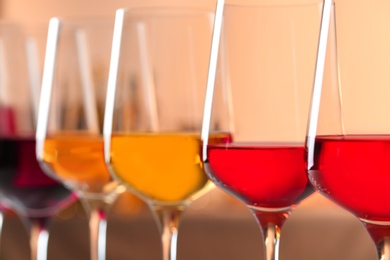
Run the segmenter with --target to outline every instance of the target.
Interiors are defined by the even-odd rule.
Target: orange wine
[[[117,182],[113,181],[106,166],[104,161],[103,144],[103,138],[99,135],[93,135],[85,133],[59,134],[48,136],[44,143],[43,161],[55,175],[61,179],[66,185],[77,191],[81,192],[85,195],[96,193],[98,194],[115,192],[116,188],[118,187]]]
[[[191,133],[141,133],[137,134],[133,134],[113,135],[111,139],[111,159],[110,163],[116,177],[134,192],[150,201],[159,204],[181,204],[186,201],[192,200],[199,196],[213,187],[202,168],[200,135]],[[227,142],[230,138],[228,134],[219,134],[210,140],[217,142]]]

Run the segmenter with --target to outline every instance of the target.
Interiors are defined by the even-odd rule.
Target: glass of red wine
[[[36,49],[32,48],[24,32],[17,24],[1,23],[0,28],[0,196],[22,219],[30,231],[31,259],[47,259],[47,248],[49,235],[48,226],[50,219],[62,209],[68,206],[77,199],[75,195],[56,180],[46,175],[41,169],[36,159],[35,152],[35,134],[37,110],[35,105],[39,96],[40,82],[31,79],[40,79]]]
[[[77,17],[67,18],[55,17],[50,20],[48,33],[48,37],[42,82],[42,89],[39,107],[38,124],[36,133],[37,147],[37,158],[47,174],[56,178],[77,194],[84,208],[89,220],[90,240],[90,255],[93,260],[102,260],[106,258],[106,243],[107,213],[117,198],[126,189],[117,182],[113,180],[105,165],[103,148],[102,125],[112,38],[114,21],[113,17]]]
[[[313,190],[306,173],[305,160],[305,137],[318,43],[322,11],[322,4],[318,2],[276,2],[253,1],[249,2],[227,1],[218,1],[209,70],[202,131],[204,168],[210,179],[219,187],[245,204],[256,219],[263,232],[267,260],[278,259],[279,255],[278,248],[282,225],[299,202],[312,194]],[[228,144],[213,144],[211,136],[219,132],[229,133],[232,138]]]
[[[315,83],[312,100],[306,144],[307,150],[307,164],[309,179],[316,189],[323,195],[351,213],[359,219],[370,235],[377,248],[378,260],[390,260],[390,194],[388,190],[390,183],[390,169],[388,161],[390,157],[390,125],[387,114],[390,109],[389,97],[390,93],[388,86],[390,81],[388,70],[390,56],[388,52],[384,52],[379,56],[365,56],[364,60],[357,62],[365,73],[354,73],[354,85],[349,85],[347,80],[341,84],[338,63],[335,19],[331,19],[327,25],[329,29],[326,51],[319,52]],[[369,33],[372,41],[380,43],[381,48],[388,49],[386,41],[390,35],[386,27],[372,33],[371,28]],[[362,56],[358,50],[355,58],[359,60]]]

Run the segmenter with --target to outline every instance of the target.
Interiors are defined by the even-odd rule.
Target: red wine
[[[280,208],[292,206],[311,194],[313,190],[307,177],[305,159],[305,148],[302,146],[295,146],[288,144],[278,144],[274,146],[259,144],[249,144],[232,143],[225,145],[209,145],[207,149],[207,161],[205,164],[206,171],[211,179],[220,187],[250,206],[273,208]]]
[[[10,107],[2,105],[0,105],[0,121],[1,123],[0,132],[2,136],[13,135],[14,135],[16,131],[15,118],[15,114],[14,110]]]
[[[390,221],[390,194],[389,190],[390,184],[390,135],[353,135],[349,136],[320,136],[316,138],[314,149],[314,164],[309,170],[309,177],[314,186],[324,195],[356,215],[360,218],[369,220],[386,221]]]
[[[74,195],[60,183],[46,175],[41,169],[36,159],[35,152],[35,139],[22,137],[20,138],[0,137],[0,193],[2,197],[6,199],[15,210],[24,215],[30,217],[47,217],[55,214],[58,208],[67,203],[75,199]]]

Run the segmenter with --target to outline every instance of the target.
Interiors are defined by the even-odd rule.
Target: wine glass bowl
[[[87,198],[96,199],[100,198],[106,200],[112,198],[114,200],[118,194],[120,187],[117,182],[112,180],[104,164],[102,150],[103,146],[101,136],[97,135],[96,136],[86,133],[74,133],[64,134],[60,133],[49,137],[45,141],[45,146],[43,158],[45,162],[45,168],[50,168],[49,172],[53,172],[66,186],[70,187],[83,197]],[[74,172],[81,173],[75,176]]]
[[[192,200],[201,195],[203,190],[207,191],[212,185],[201,169],[201,159],[196,160],[199,148],[199,134],[176,134],[178,133],[154,134],[136,134],[132,136],[126,136],[116,135],[112,137],[111,149],[116,152],[111,158],[111,162],[113,170],[120,181],[127,184],[141,197],[151,202],[149,203],[165,206],[176,206],[188,204]],[[159,172],[170,173],[158,175],[153,177],[153,182],[151,185],[147,172],[151,175],[155,172]],[[128,147],[140,147],[132,151],[128,151]],[[176,163],[167,163],[167,160],[171,160]],[[136,176],[138,172],[142,176]],[[181,176],[184,171],[185,177]],[[128,158],[126,161],[121,158]]]
[[[26,32],[19,25],[11,23],[0,23],[0,72],[1,76],[0,91],[0,173],[0,189],[1,199],[16,211],[30,231],[30,246],[32,259],[47,259],[47,246],[49,235],[48,227],[50,221],[58,212],[77,200],[76,196],[55,179],[49,177],[41,169],[35,157],[35,134],[37,114],[37,106],[40,89],[40,65],[36,48],[31,48]]]
[[[211,178],[221,186],[227,186],[228,191],[238,198],[250,207],[258,208],[271,208],[283,210],[288,209],[311,193],[310,186],[307,188],[307,180],[304,175],[305,171],[305,163],[301,161],[305,154],[305,148],[296,144],[291,145],[281,144],[273,144],[268,147],[252,145],[239,145],[232,143],[227,147],[220,145],[208,145],[208,153],[209,163],[207,163],[207,171],[212,173]],[[271,172],[281,180],[279,184],[275,189],[272,178],[261,175],[261,173]],[[265,186],[259,190],[259,181]],[[243,165],[251,166],[243,169]],[[259,173],[253,177],[253,172]],[[234,174],[240,171],[240,174]],[[308,189],[306,194],[305,189]]]
[[[213,12],[197,8],[179,7],[166,7],[164,8],[149,8],[121,9],[117,10],[105,114],[104,136],[106,162],[113,176],[126,186],[128,190],[136,194],[148,204],[155,216],[160,228],[163,244],[163,259],[176,260],[176,245],[179,220],[181,214],[191,202],[212,188],[212,184],[202,170],[200,131],[202,123],[202,114],[213,18]]]
[[[375,60],[366,62],[371,70],[364,74],[355,75],[357,82],[380,78],[374,85],[356,84],[351,88],[349,84],[341,84],[337,51],[337,33],[334,11],[330,17],[327,47],[322,64],[323,68],[316,75],[318,83],[314,88],[306,143],[308,176],[314,187],[323,195],[356,216],[364,225],[377,247],[378,259],[390,259],[389,247],[390,239],[390,208],[389,204],[390,196],[386,191],[390,178],[388,173],[389,167],[386,161],[390,151],[389,140],[390,126],[386,117],[386,112],[390,108],[387,99],[389,94],[386,89],[389,79],[386,71],[383,67],[388,63],[388,57],[375,57]],[[378,33],[374,35],[378,41],[388,32]]]
[[[50,20],[48,34],[48,39],[38,119],[38,126],[36,134],[37,144],[36,148],[38,160],[47,174],[58,179],[77,194],[89,218],[91,246],[91,259],[105,259],[106,224],[107,212],[118,196],[125,189],[117,181],[113,180],[104,162],[102,127],[104,106],[114,20],[108,17],[61,18],[55,17]]]
[[[62,18],[52,18],[51,24],[58,34],[54,36],[54,31],[48,32],[58,41],[54,47],[56,53],[47,53],[55,57],[56,66],[49,68],[50,64],[46,64],[48,73],[53,72],[51,85],[46,88],[45,96],[50,94],[41,104],[41,127],[37,133],[39,143],[37,144],[38,158],[42,165],[50,175],[59,179],[83,197],[101,198],[117,195],[122,189],[111,177],[105,165],[103,157],[103,142],[101,133],[102,119],[109,60],[113,23],[109,18],[78,19]],[[100,45],[94,48],[94,41],[99,41]],[[47,51],[51,51],[48,47]]]
[[[205,172],[216,185],[245,204],[255,217],[263,231],[267,260],[279,258],[278,248],[282,225],[299,202],[312,194],[314,190],[307,177],[305,160],[306,150],[304,145],[318,43],[322,6],[319,2],[275,3],[265,4],[261,1],[251,1],[239,3],[235,1],[220,1],[215,20],[220,22],[215,24],[210,62],[202,132],[203,150],[202,156]],[[232,136],[228,142],[221,144],[210,142],[211,134],[224,133]]]

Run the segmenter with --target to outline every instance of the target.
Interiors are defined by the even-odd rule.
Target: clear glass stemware
[[[323,47],[318,50],[317,66],[306,141],[307,155],[307,168],[310,181],[320,193],[356,216],[366,228],[377,248],[378,260],[390,260],[390,196],[387,190],[390,182],[390,170],[387,163],[390,153],[390,125],[386,115],[390,108],[388,100],[389,95],[388,86],[390,79],[387,71],[389,60],[388,51],[380,57],[376,56],[371,60],[364,60],[363,64],[370,69],[364,69],[364,73],[354,73],[355,84],[351,85],[341,81],[338,53],[337,49],[336,16],[333,8],[329,14],[329,20],[324,22],[323,39]],[[370,37],[379,42],[388,38],[389,34],[387,30],[373,33],[370,29]],[[389,47],[384,45],[385,50]]]
[[[213,17],[213,12],[196,8],[167,7],[159,8],[122,9],[117,11],[105,114],[104,131],[105,159],[114,177],[146,202],[150,207],[160,228],[164,260],[175,260],[177,256],[177,246],[179,219],[191,202],[212,188],[212,184],[202,170],[200,155],[200,133],[207,72],[207,64],[210,47]],[[216,137],[216,142],[224,139]]]
[[[107,211],[124,188],[112,179],[104,163],[103,150],[102,121],[104,106],[113,27],[113,19],[108,17],[76,18],[51,18],[49,28],[38,121],[37,137],[37,157],[41,164],[48,174],[61,181],[78,195],[89,217],[91,260],[105,259],[106,241]]]
[[[307,177],[305,165],[305,149],[304,145],[314,73],[322,13],[322,3],[315,1],[218,1],[216,13],[203,122],[202,136],[203,146],[202,157],[206,173],[217,186],[245,204],[256,219],[264,235],[265,259],[270,260],[279,259],[279,246],[282,226],[296,206],[314,191]],[[228,133],[232,137],[227,144],[213,144],[213,136],[217,133]]]
[[[0,195],[7,205],[17,212],[26,226],[30,231],[30,239],[31,259],[47,260],[47,249],[49,237],[49,232],[48,228],[51,218],[57,214],[60,210],[68,206],[77,199],[73,193],[56,180],[47,176],[40,167],[35,156],[35,133],[37,114],[36,104],[38,103],[40,88],[40,71],[37,50],[30,47],[25,31],[19,25],[7,23],[0,23],[0,148]],[[34,82],[33,78],[39,80]]]

